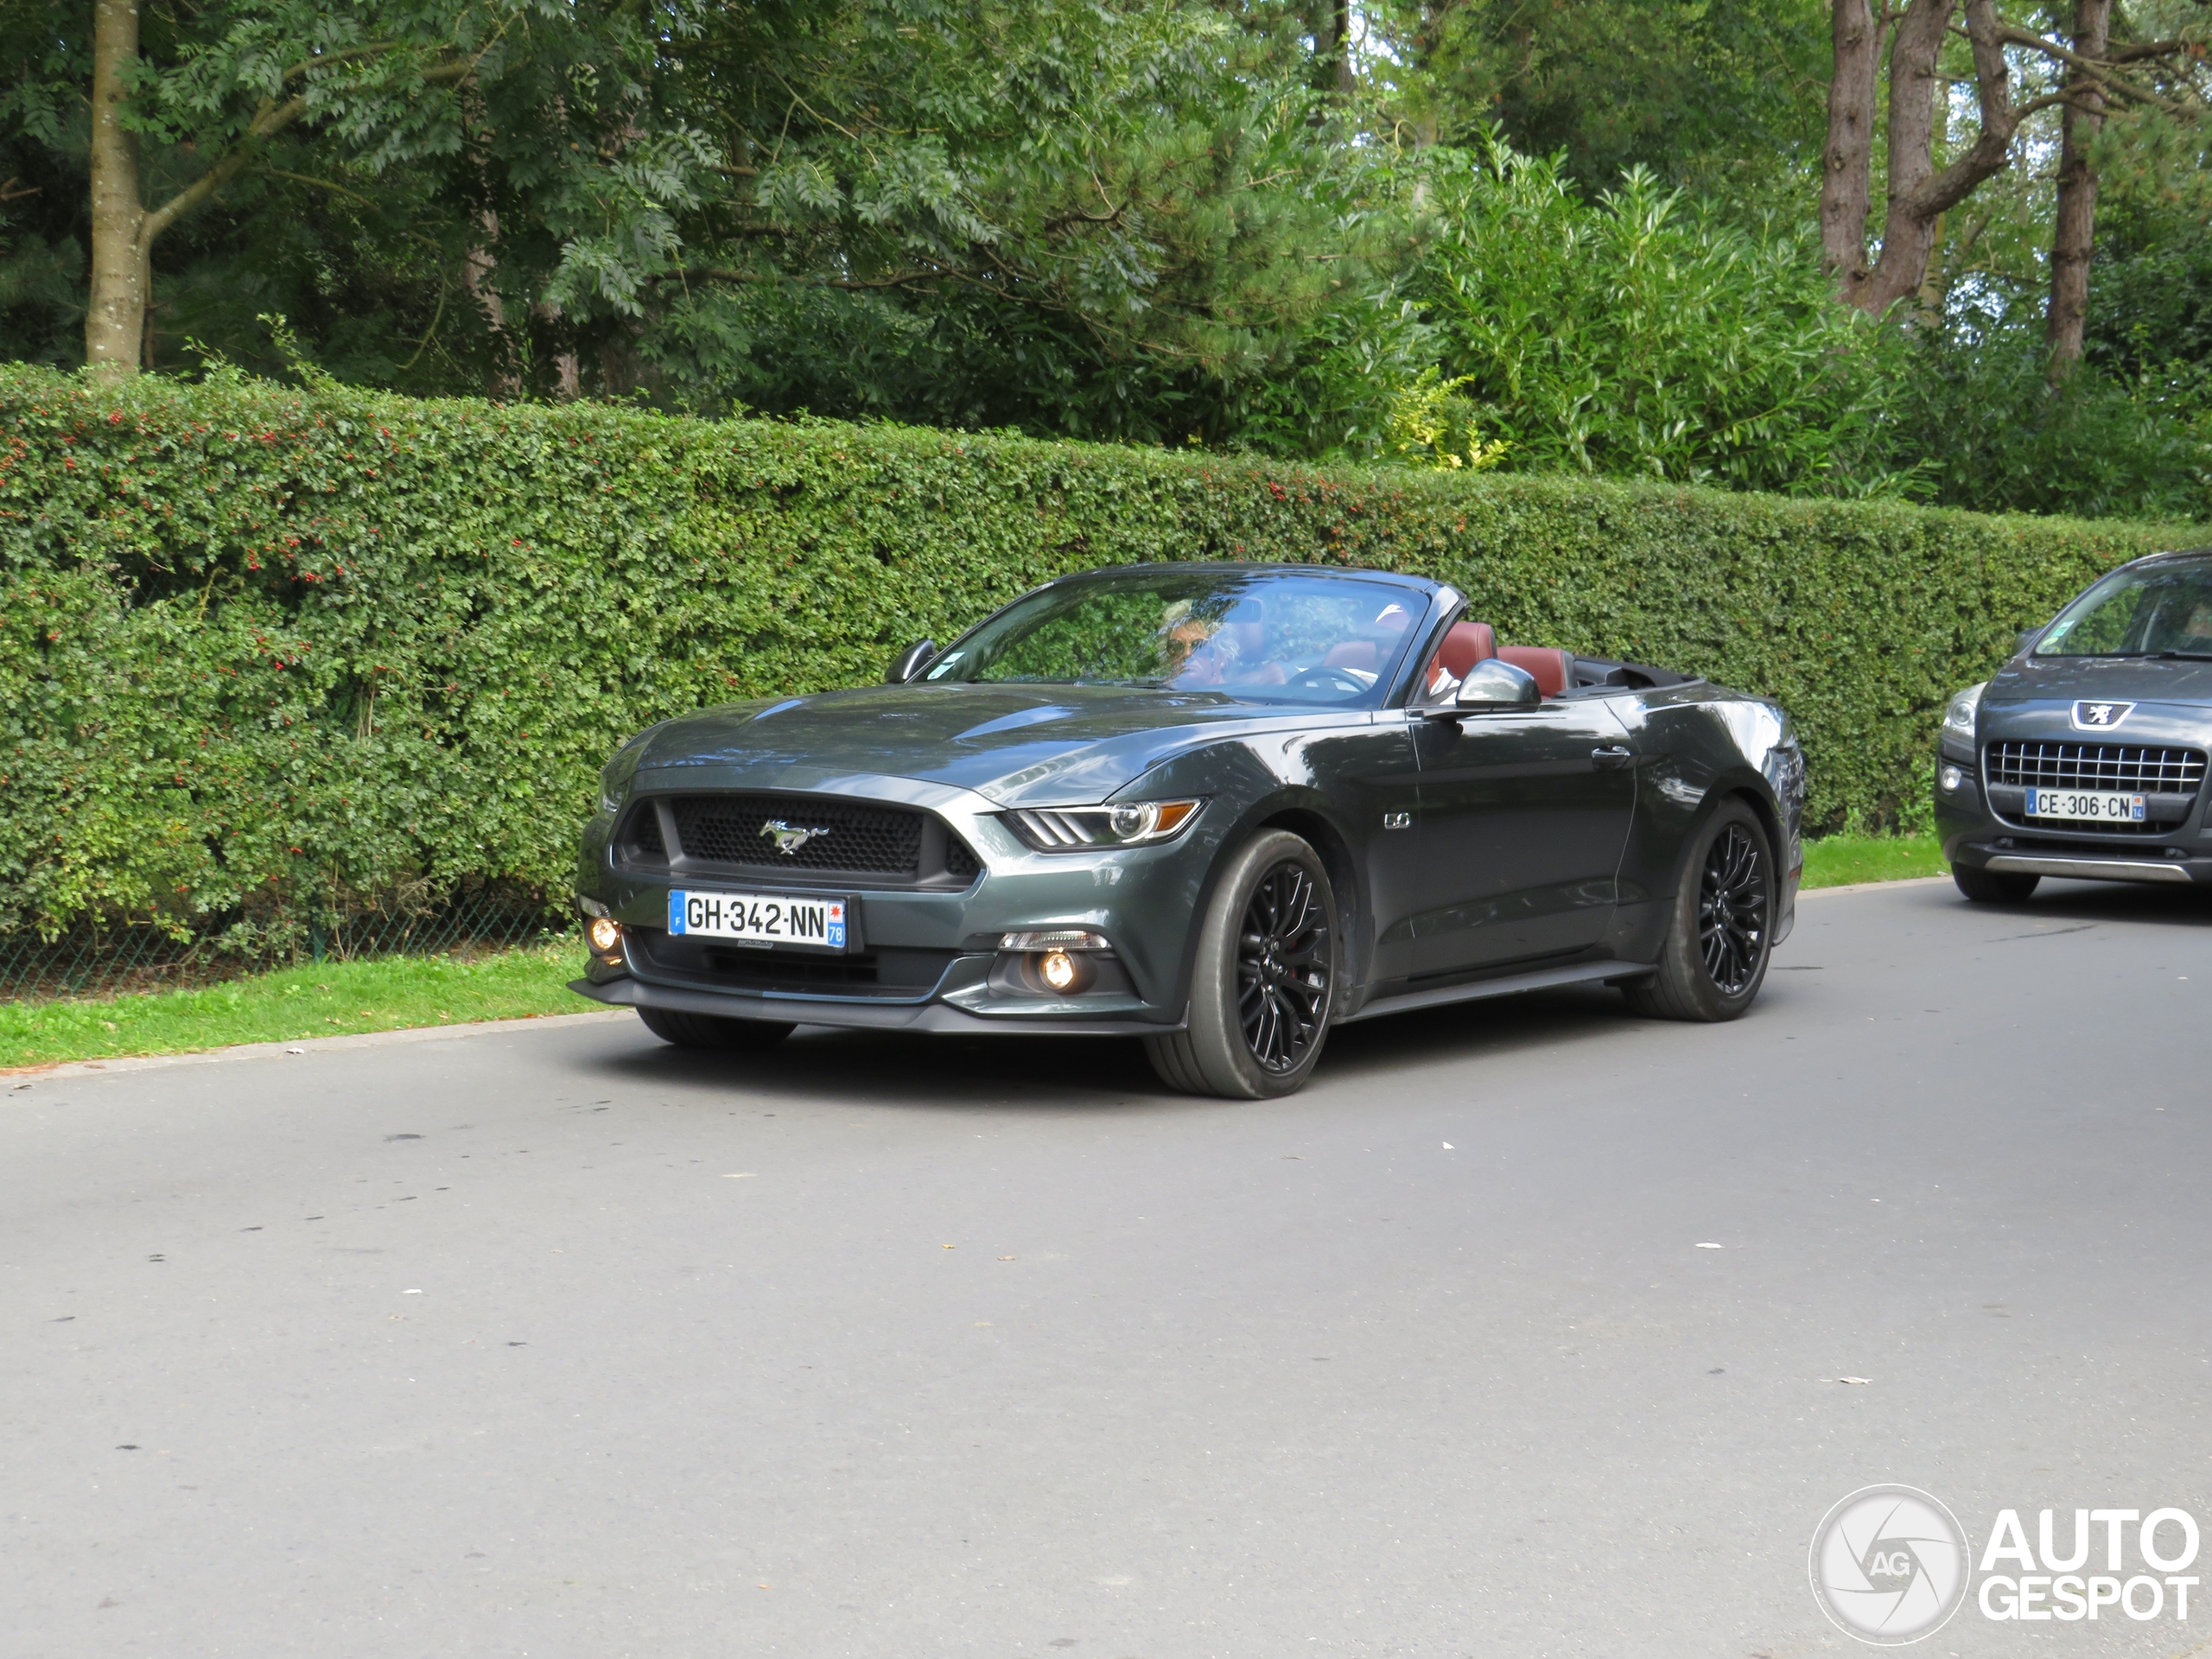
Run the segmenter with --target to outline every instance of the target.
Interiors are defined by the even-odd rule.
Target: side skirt
[[[1635,978],[1657,972],[1657,965],[1610,960],[1575,964],[1459,984],[1438,989],[1402,994],[1374,1001],[1335,1023],[1350,1024],[1380,1016],[1437,1006],[1509,995],[1528,991],[1579,983]]]

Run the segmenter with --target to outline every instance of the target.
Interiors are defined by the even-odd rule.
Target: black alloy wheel
[[[1240,931],[1236,970],[1239,1018],[1248,1051],[1262,1068],[1279,1076],[1295,1071],[1322,1033],[1328,1005],[1332,967],[1332,938],[1313,876],[1300,861],[1279,861],[1262,876],[1246,906]]]
[[[1707,976],[1725,995],[1738,995],[1750,988],[1764,964],[1769,924],[1769,889],[1764,851],[1743,824],[1732,823],[1714,839],[1703,861],[1698,902],[1700,944]]]
[[[1337,906],[1327,867],[1313,844],[1285,830],[1264,830],[1227,854],[1198,923],[1184,1028],[1143,1039],[1147,1056],[1163,1083],[1181,1092],[1247,1100],[1284,1096],[1301,1088],[1320,1058],[1336,1004]]]
[[[1768,969],[1778,893],[1774,858],[1764,823],[1747,801],[1733,797],[1721,804],[1686,848],[1668,932],[1660,948],[1657,971],[1623,985],[1631,1008],[1644,1015],[1684,1020],[1732,1020],[1748,1009],[1759,992]]]

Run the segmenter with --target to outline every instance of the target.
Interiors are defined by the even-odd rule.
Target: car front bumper
[[[1186,946],[1211,860],[1230,817],[1216,801],[1182,836],[1161,845],[1046,854],[1032,851],[1000,820],[997,804],[974,793],[888,777],[843,778],[830,793],[931,811],[974,852],[982,869],[964,890],[866,886],[867,878],[627,868],[608,853],[607,831],[588,836],[577,897],[586,910],[620,923],[623,938],[615,951],[594,955],[572,989],[601,1002],[779,1022],[936,1032],[1154,1034],[1182,1027]],[[680,938],[668,933],[669,893],[674,891],[825,894],[847,899],[852,944],[842,954]],[[1109,949],[1092,955],[1098,982],[1080,995],[1053,995],[1021,966],[1028,953],[999,949],[1006,933],[1074,929],[1103,936]],[[695,772],[663,787],[693,791],[712,784]]]
[[[1947,749],[1939,760],[1934,792],[1936,819],[1944,858],[1950,863],[2004,874],[2034,874],[2055,878],[2174,885],[2212,885],[2212,830],[2207,827],[2207,803],[2199,794],[2185,821],[2164,826],[2158,835],[2121,834],[2031,823],[2011,816],[1992,803],[1977,762]],[[1957,768],[1961,779],[1956,787],[1945,787],[1946,767]]]

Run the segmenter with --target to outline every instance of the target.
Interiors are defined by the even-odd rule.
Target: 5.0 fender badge
[[[795,827],[782,820],[769,820],[763,823],[760,833],[763,836],[772,837],[777,851],[785,856],[795,855],[811,841],[830,833],[829,827]]]
[[[2120,725],[2137,705],[2130,702],[2076,701],[2072,707],[2072,723],[2076,729],[2086,730],[2110,729]]]

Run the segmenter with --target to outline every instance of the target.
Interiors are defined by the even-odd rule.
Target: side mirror
[[[925,639],[911,645],[893,658],[886,672],[884,683],[900,684],[910,682],[925,664],[938,653],[934,640]]]
[[[1542,701],[1535,677],[1526,671],[1494,657],[1475,664],[1459,683],[1450,713],[1465,713],[1491,710],[1535,709]]]

